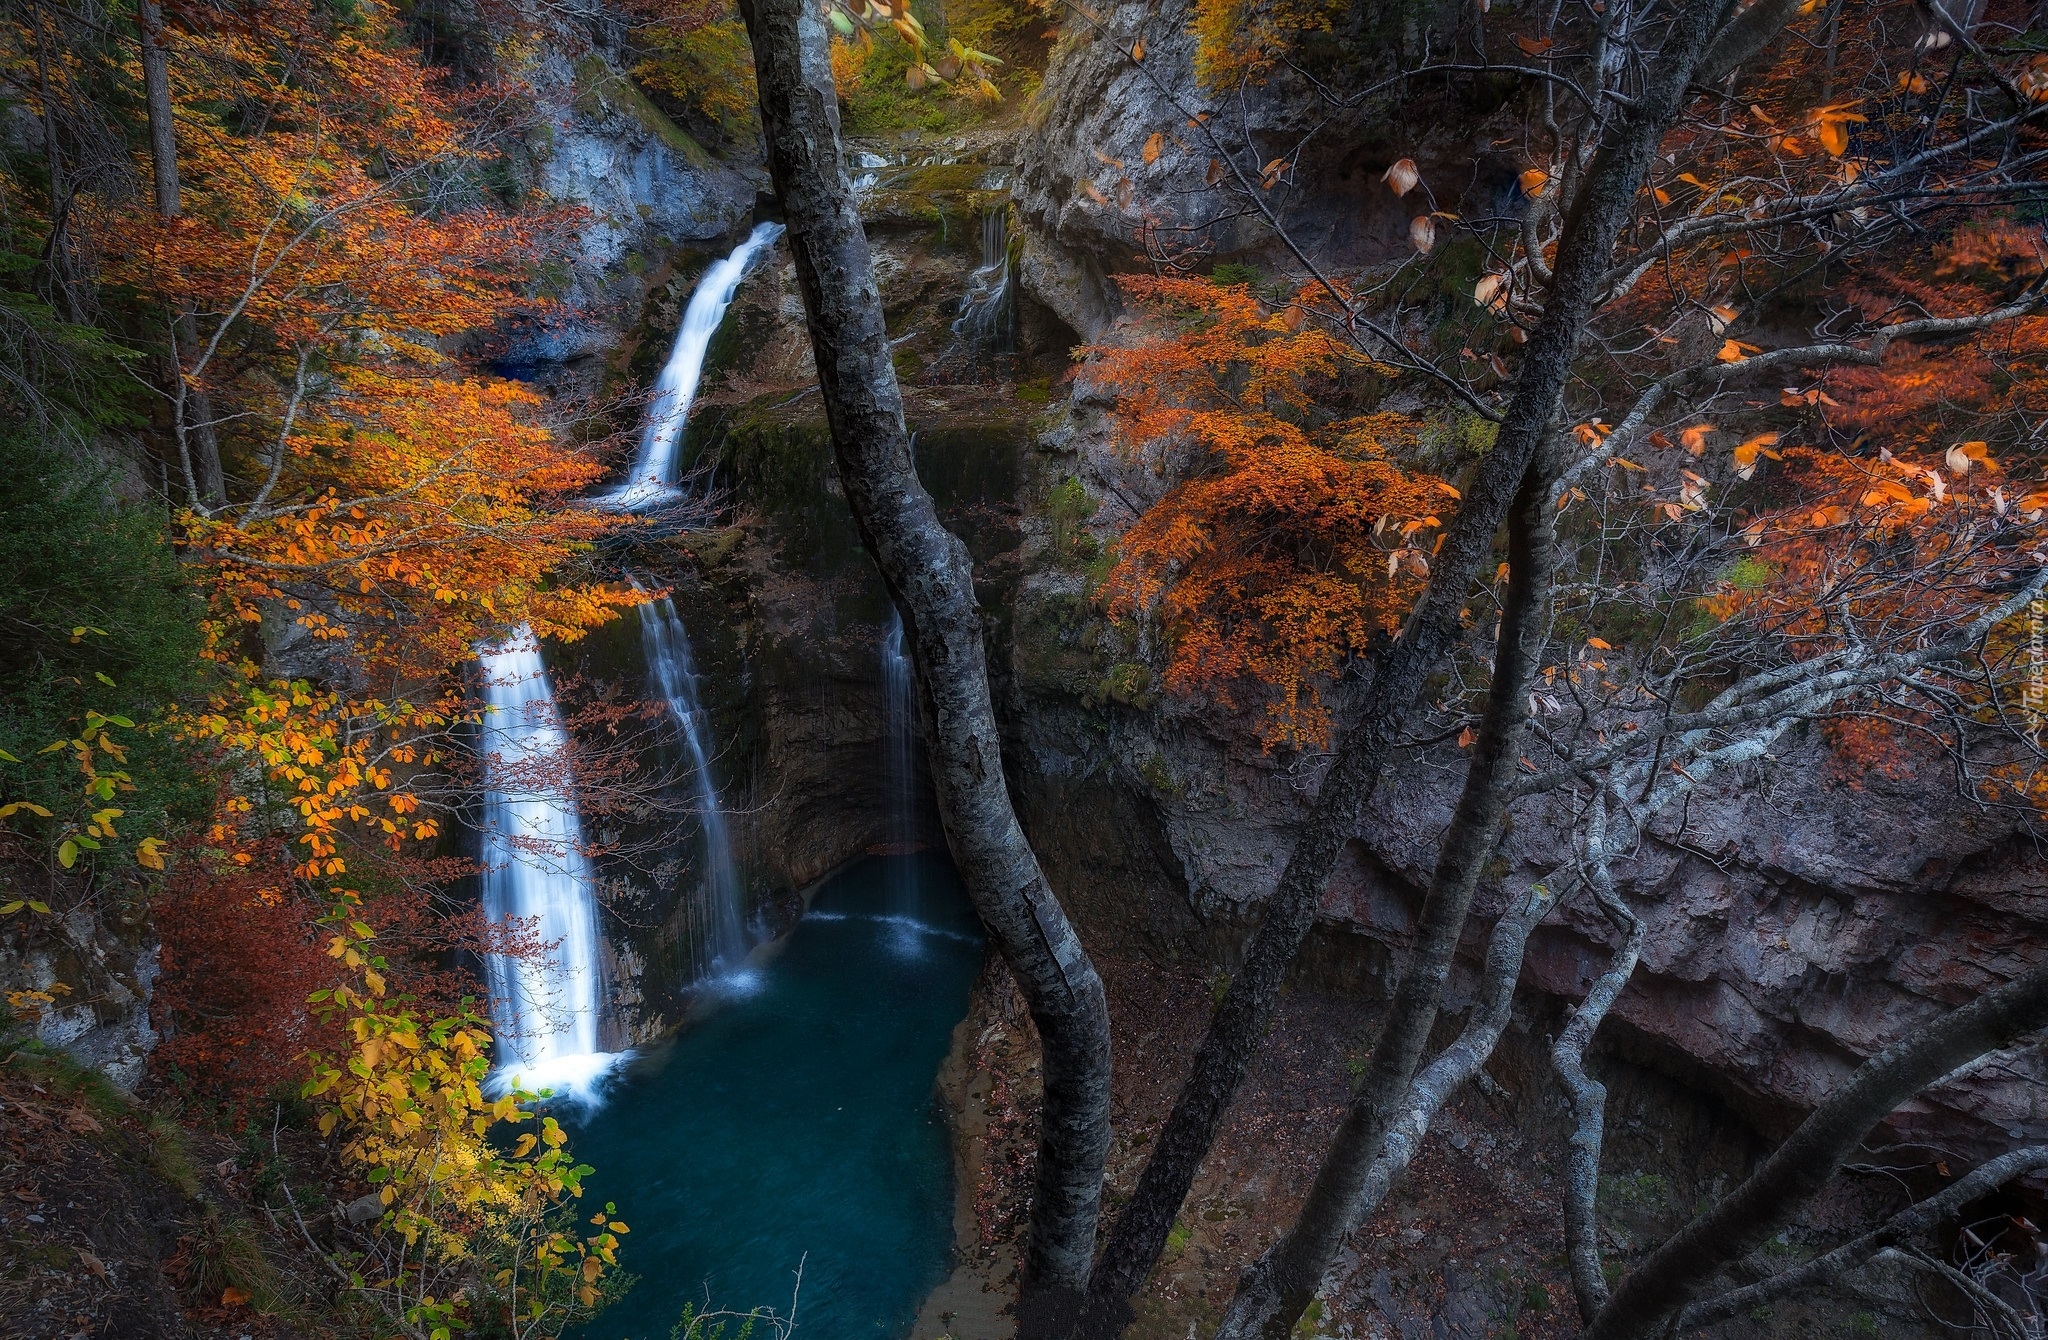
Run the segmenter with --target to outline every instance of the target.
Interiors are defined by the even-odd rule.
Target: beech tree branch
[[[1903,1101],[1963,1065],[2048,1024],[2048,967],[2043,965],[1925,1025],[1865,1062],[1846,1083],[1829,1095],[1744,1183],[1663,1243],[1622,1282],[1588,1329],[1589,1340],[1648,1340],[1723,1267],[1749,1253],[1789,1222],[1817,1193],[1872,1128]]]
[[[1552,1047],[1551,1057],[1573,1107],[1574,1121],[1566,1164],[1564,1225],[1571,1278],[1582,1319],[1590,1322],[1608,1296],[1601,1265],[1596,1212],[1599,1173],[1604,1137],[1605,1087],[1586,1071],[1583,1058],[1596,1033],[1635,969],[1644,940],[1647,925],[1632,913],[1616,892],[1609,862],[1605,788],[1595,792],[1587,821],[1584,842],[1584,876],[1600,907],[1623,934],[1623,940]]]
[[[1874,1229],[1806,1263],[1747,1286],[1731,1290],[1685,1308],[1678,1321],[1682,1331],[1705,1326],[1743,1314],[1781,1298],[1806,1293],[1892,1248],[1923,1238],[1965,1206],[2014,1179],[2048,1167],[2048,1147],[2036,1146],[2013,1151],[1982,1165],[1943,1190],[1906,1208]]]

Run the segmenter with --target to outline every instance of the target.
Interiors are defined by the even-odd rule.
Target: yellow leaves
[[[1837,408],[1839,403],[1829,396],[1817,385],[1803,391],[1793,387],[1782,388],[1780,395],[1780,404],[1790,407],[1801,406],[1810,407],[1824,405]]]
[[[1412,159],[1404,157],[1389,166],[1383,174],[1382,179],[1397,197],[1403,197],[1419,183],[1420,177],[1418,168]]]
[[[1751,355],[1761,352],[1760,347],[1755,345],[1729,338],[1723,342],[1716,356],[1719,361],[1727,363],[1739,362]]]
[[[1588,637],[1586,646],[1601,651],[1613,651],[1612,644],[1598,637]]]
[[[2048,57],[2036,56],[2015,78],[2015,86],[2022,96],[2036,102],[2048,101]]]
[[[1155,131],[1145,140],[1141,153],[1142,161],[1148,165],[1155,163],[1161,155],[1163,149],[1164,139],[1163,133]]]
[[[1717,337],[1723,336],[1731,325],[1737,320],[1740,314],[1738,309],[1725,305],[1717,305],[1708,310],[1710,332]]]
[[[1525,170],[1518,175],[1518,184],[1523,194],[1531,198],[1539,197],[1547,190],[1552,181],[1552,174],[1546,169],[1538,167]]]
[[[1974,466],[1981,465],[1988,471],[1998,470],[1997,462],[1989,455],[1988,444],[1983,441],[1967,441],[1951,445],[1944,454],[1944,461],[1949,472],[1959,478],[1966,476]]]
[[[1759,454],[1779,459],[1778,453],[1768,450],[1780,440],[1781,434],[1775,431],[1761,434],[1750,438],[1741,443],[1734,449],[1733,458],[1739,479],[1747,480],[1753,477]]]
[[[1839,158],[1848,150],[1848,125],[1867,121],[1867,117],[1852,110],[1857,104],[1848,102],[1818,108],[1811,115],[1809,125],[1814,138],[1829,155]]]
[[[1133,43],[1129,54],[1132,62],[1138,63],[1143,61],[1145,53],[1145,45],[1141,37]]]

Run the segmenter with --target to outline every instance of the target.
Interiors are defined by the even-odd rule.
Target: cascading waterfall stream
[[[638,606],[643,647],[651,675],[679,729],[691,772],[694,800],[702,837],[703,892],[695,970],[699,979],[730,975],[740,970],[750,948],[744,922],[743,887],[710,762],[709,723],[698,691],[696,670],[687,631],[669,596]]]
[[[884,773],[887,790],[887,843],[891,854],[904,855],[914,851],[918,845],[915,809],[915,763],[916,731],[913,669],[908,653],[905,627],[899,612],[892,608],[890,622],[881,643],[881,677],[884,690],[886,731]]]
[[[980,266],[972,273],[951,329],[957,341],[964,343],[978,353],[1012,353],[1014,345],[1011,257],[1007,207],[991,210],[983,217],[982,258]]]
[[[569,740],[557,713],[537,638],[523,625],[507,641],[480,651],[488,711],[482,723],[480,749],[485,768],[485,821],[482,836],[482,903],[490,920],[530,919],[538,940],[552,947],[542,956],[490,956],[487,963],[499,1048],[493,1091],[546,1089],[592,1102],[601,1080],[631,1053],[607,1053],[598,1048],[600,964],[593,870],[582,846],[581,827],[567,775]]]
[[[885,709],[884,775],[888,850],[895,855],[907,855],[919,847],[916,808],[916,722],[915,681],[902,614],[892,606],[890,622],[881,643],[881,671]],[[913,920],[917,912],[919,895],[914,866],[907,865],[892,893],[893,914]]]
[[[785,231],[781,223],[760,223],[732,253],[707,269],[688,302],[670,357],[656,382],[628,481],[604,499],[610,506],[630,510],[668,499],[674,492],[678,445],[701,379],[706,354],[740,285],[756,258]]]

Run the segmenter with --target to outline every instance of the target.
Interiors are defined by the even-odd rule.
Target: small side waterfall
[[[670,356],[656,383],[642,429],[641,440],[627,483],[608,496],[612,506],[630,509],[666,498],[675,485],[676,453],[701,377],[708,349],[740,284],[758,255],[785,231],[780,223],[760,223],[731,254],[706,269],[688,303]]]
[[[1012,288],[1012,271],[1007,207],[990,210],[983,218],[981,264],[972,274],[951,329],[957,341],[969,345],[977,353],[1014,353],[1014,330]]]
[[[687,632],[670,597],[639,605],[643,648],[651,675],[678,725],[691,772],[695,806],[702,835],[703,893],[695,970],[699,979],[729,974],[741,968],[749,948],[743,913],[743,888],[710,762],[709,724],[699,696],[696,671]]]
[[[492,1078],[493,1091],[549,1089],[591,1102],[602,1078],[629,1054],[602,1052],[598,1046],[600,967],[593,870],[582,846],[581,827],[565,769],[570,741],[559,719],[537,639],[523,626],[503,643],[481,652],[488,712],[482,724],[480,749],[485,765],[485,819],[482,844],[484,910],[495,923],[511,917],[533,920],[537,939],[553,947],[542,957],[490,956],[487,969],[497,1028],[499,1064]]]
[[[905,627],[899,611],[892,607],[890,621],[881,644],[881,677],[884,690],[885,711],[884,780],[886,788],[888,850],[893,854],[908,854],[917,848],[915,751],[916,747],[915,680],[908,651]]]

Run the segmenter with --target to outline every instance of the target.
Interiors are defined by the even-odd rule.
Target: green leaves
[[[50,907],[42,901],[30,899],[16,899],[0,905],[0,916],[12,915],[21,911],[25,908],[40,915],[50,915]]]

